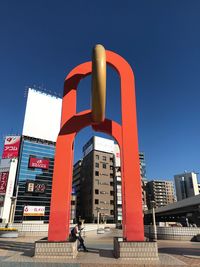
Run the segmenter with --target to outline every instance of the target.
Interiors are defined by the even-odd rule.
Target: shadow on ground
[[[164,248],[160,248],[158,249],[159,253],[163,253],[175,255],[183,255],[185,254],[193,256],[198,256],[200,255],[200,251],[199,248],[187,248],[171,247],[166,247]]]
[[[101,257],[110,258],[114,258],[114,254],[113,250],[104,249],[100,249],[89,247],[87,247],[89,253],[92,253],[97,254]]]
[[[10,251],[22,252],[24,256],[30,256],[30,257],[34,255],[34,243],[21,242],[7,241],[0,241],[0,249],[2,249]]]

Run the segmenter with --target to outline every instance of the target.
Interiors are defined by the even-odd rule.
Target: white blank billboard
[[[33,89],[29,88],[28,93],[24,122],[23,129],[23,135],[27,136],[46,140],[56,142],[57,137],[60,130],[61,113],[62,103],[62,99],[37,91]]]

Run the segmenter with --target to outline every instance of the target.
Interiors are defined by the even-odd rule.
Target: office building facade
[[[52,181],[54,162],[55,147],[55,143],[48,141],[41,140],[37,138],[28,137],[22,136],[21,148],[20,159],[18,167],[17,184],[18,191],[16,207],[14,221],[19,222],[31,220],[41,220],[47,223],[49,219],[50,205],[51,195]],[[35,209],[35,212],[32,212],[32,209]]]
[[[0,206],[1,221],[6,222],[10,221],[21,222],[39,221],[48,222],[49,218],[51,193],[54,163],[55,145],[56,139],[60,129],[60,124],[62,100],[63,99],[29,88],[28,92],[22,136],[7,136],[1,162],[10,159],[10,164],[6,170],[0,171],[0,180],[2,180],[2,185],[0,185],[5,192],[0,193]],[[73,221],[76,211],[76,197],[75,192],[72,194],[71,207],[71,221]],[[5,180],[7,184],[7,190],[5,186]]]
[[[175,175],[174,177],[175,185],[176,189],[177,201],[194,196],[199,194],[198,181],[197,173],[191,172],[183,172],[185,173]]]
[[[146,166],[145,153],[143,152],[139,152],[140,171],[141,180],[142,196],[142,201],[143,211],[147,210],[148,209],[147,204],[146,187],[147,181],[146,170]]]
[[[106,220],[110,222],[121,223],[122,221],[122,197],[121,174],[120,151],[119,146],[112,140],[95,136],[83,146],[83,159],[78,161],[74,166],[73,177],[73,186],[77,187],[77,218],[81,217],[90,222],[97,221],[98,212],[102,220]],[[140,167],[140,171],[144,174],[144,181],[146,181],[146,168],[144,156],[142,152],[140,156],[143,161]],[[146,197],[143,203],[146,205]],[[142,178],[141,180],[141,187],[142,185]]]

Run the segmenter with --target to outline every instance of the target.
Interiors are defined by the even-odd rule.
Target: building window
[[[103,161],[106,161],[106,156],[102,156]]]
[[[95,199],[95,204],[99,204],[99,200],[97,199]]]
[[[95,194],[99,194],[99,190],[97,189],[95,189]]]
[[[95,165],[96,168],[99,168],[99,163],[96,162]]]
[[[113,186],[115,184],[112,182],[110,182],[110,186]]]
[[[99,179],[95,179],[95,181],[99,186]]]
[[[110,195],[113,196],[114,195],[114,191],[110,191]]]
[[[110,169],[111,170],[113,170],[113,166],[111,164]]]
[[[99,176],[99,171],[95,171],[95,176]]]
[[[99,155],[95,155],[96,160],[99,160]]]
[[[193,188],[193,182],[192,177],[189,177],[189,182],[190,188]]]
[[[114,205],[114,200],[110,200],[110,204],[113,205]]]
[[[104,163],[103,162],[102,166],[105,170],[106,168],[106,164]]]
[[[110,173],[110,178],[113,178],[114,177],[113,173]]]
[[[114,215],[114,210],[110,210],[110,215]]]

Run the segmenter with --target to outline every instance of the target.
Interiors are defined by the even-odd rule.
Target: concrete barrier
[[[49,224],[45,223],[37,223],[39,224],[33,223],[35,224],[27,223],[12,223],[14,224],[10,224],[9,227],[14,228],[15,228],[18,230],[19,236],[23,237],[28,236],[39,236],[43,237],[48,235],[48,230]],[[90,223],[92,224],[84,224],[84,228],[83,233],[84,234],[87,232],[93,231],[98,229],[98,224],[94,224]],[[114,228],[117,226],[114,224],[100,224],[99,227],[103,228],[106,227],[110,228]],[[0,227],[5,227],[5,224],[0,224]],[[75,224],[70,225],[70,229],[71,228],[75,226]]]
[[[192,227],[164,227],[158,226],[156,227],[157,231],[157,239],[164,240],[168,240],[191,241],[195,241],[197,235],[200,234],[200,228]],[[151,225],[145,225],[145,236],[148,238],[154,238],[155,235],[153,226]]]

